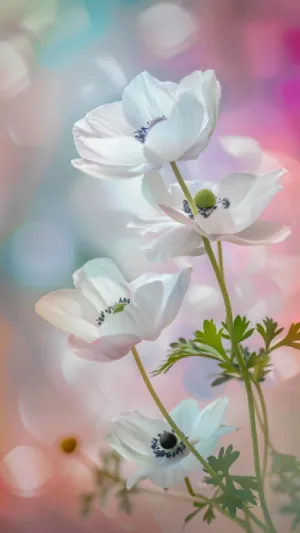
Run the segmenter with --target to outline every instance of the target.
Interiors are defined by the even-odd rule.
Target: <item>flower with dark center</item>
[[[112,432],[107,438],[108,444],[120,455],[139,464],[141,469],[127,480],[127,490],[131,488],[140,481],[147,478],[162,488],[168,488],[183,481],[190,472],[201,467],[199,462],[171,428],[164,419],[149,418],[136,411],[128,411],[114,418],[112,425]],[[200,411],[197,402],[192,399],[185,399],[170,412],[171,418],[188,440],[204,458],[214,454],[219,437],[230,432],[235,428],[223,425],[228,403],[228,398],[219,398]]]

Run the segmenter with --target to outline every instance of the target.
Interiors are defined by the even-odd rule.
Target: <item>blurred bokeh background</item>
[[[1,398],[0,411],[0,533],[67,533],[100,531],[117,533],[125,527],[135,531],[181,531],[182,520],[191,509],[163,497],[138,499],[133,516],[125,519],[112,505],[82,522],[78,517],[78,494],[92,485],[89,471],[79,459],[67,460],[58,453],[57,440],[70,433],[79,437],[85,456],[97,460],[111,417],[127,408],[138,408],[151,416],[156,414],[130,357],[109,366],[81,361],[67,349],[66,338],[36,316],[32,307],[42,294],[71,284],[71,273],[85,261],[96,256],[114,257],[129,279],[147,270],[172,268],[172,265],[151,266],[139,248],[139,240],[125,229],[131,213],[139,214],[148,208],[141,196],[139,179],[111,185],[77,173],[69,161],[76,156],[72,138],[72,124],[95,106],[119,99],[126,84],[139,72],[146,69],[162,80],[178,81],[193,70],[215,69],[223,88],[220,120],[210,146],[198,162],[181,166],[185,176],[218,180],[229,171],[263,171],[282,165],[289,171],[283,178],[284,189],[272,203],[266,215],[293,226],[293,234],[286,242],[270,249],[225,247],[225,263],[236,312],[248,313],[256,321],[268,313],[285,325],[300,318],[300,9],[300,0],[0,0],[0,234],[1,238],[0,323]],[[242,427],[234,442],[243,449],[243,467],[250,472],[252,468],[244,393],[236,382],[212,391],[209,376],[216,370],[202,360],[178,366],[165,377],[156,378],[156,386],[168,408],[189,394],[203,403],[226,390],[232,401],[228,421]],[[284,351],[274,358],[274,371],[265,385],[273,439],[283,452],[300,454],[299,410],[300,392],[300,355]],[[147,369],[153,370],[164,357],[168,342],[199,327],[203,318],[223,319],[223,308],[206,260],[194,264],[193,284],[178,318],[157,342],[140,346]],[[233,531],[232,525],[219,520],[210,531]],[[289,531],[278,516],[280,532]],[[190,531],[199,531],[199,523],[189,525]]]

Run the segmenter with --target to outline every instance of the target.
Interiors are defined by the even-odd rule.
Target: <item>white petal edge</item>
[[[96,321],[98,317],[97,309],[89,302],[79,290],[74,289],[56,291],[44,296],[36,303],[35,308],[36,313],[51,324],[67,334],[76,336],[86,341],[90,342],[96,340],[99,336],[99,329]]]

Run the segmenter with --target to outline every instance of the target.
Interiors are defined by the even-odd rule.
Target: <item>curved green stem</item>
[[[198,214],[198,210],[191,194],[179,170],[177,164],[173,161],[174,162],[170,162],[171,167],[180,186],[185,197],[189,204],[193,214],[196,215]]]
[[[222,276],[224,277],[224,267],[223,256],[222,245],[221,241],[219,241],[217,242],[218,258],[219,268]]]
[[[190,451],[196,457],[206,470],[218,483],[220,488],[224,491],[225,486],[221,483],[217,474],[203,458],[186,438],[185,436],[174,422],[165,408],[153,387],[147,373],[144,368],[137,351],[135,347],[132,348],[132,353],[143,380],[150,394],[161,413],[170,426]],[[247,510],[248,517],[252,519],[265,533],[269,533],[264,524],[249,510]],[[218,511],[229,518],[231,520],[244,526],[244,521],[233,517],[216,504],[215,506]],[[196,498],[200,497],[202,499],[206,498],[197,494]],[[211,503],[209,499],[205,500]]]
[[[185,477],[185,479],[184,480],[188,491],[191,496],[195,496],[196,495],[191,484],[189,477]]]
[[[259,398],[262,412],[262,421],[261,428],[263,433],[264,439],[263,467],[262,470],[263,479],[267,475],[268,459],[268,449],[270,445],[272,447],[270,443],[269,432],[269,426],[268,421],[267,410],[265,400],[262,389],[259,383],[255,383],[255,387]]]
[[[220,484],[220,479],[216,473],[209,464],[201,455],[189,441],[184,434],[178,427],[170,416],[154,389],[137,351],[135,347],[132,348],[132,353],[143,380],[149,392],[158,408],[165,419],[180,439],[194,456],[195,456],[209,474]]]
[[[233,315],[229,296],[224,278],[221,273],[210,243],[208,239],[204,237],[203,241],[206,252],[209,258],[216,276],[223,297],[227,318],[227,324],[234,351],[238,360],[245,385],[248,405],[252,442],[254,463],[258,488],[258,492],[264,517],[270,533],[276,533],[276,530],[269,512],[263,489],[263,482],[260,463],[258,441],[255,417],[254,404],[254,400],[250,376],[245,364],[244,358],[239,345],[236,341],[233,324]]]
[[[253,533],[253,532],[250,520],[249,521],[249,517],[245,511],[245,529],[247,533]]]

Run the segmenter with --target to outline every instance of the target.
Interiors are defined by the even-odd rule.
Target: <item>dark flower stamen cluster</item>
[[[156,124],[166,119],[166,117],[165,116],[161,116],[156,118],[151,121],[147,121],[147,126],[144,126],[134,131],[134,138],[138,141],[144,144],[147,135],[150,129]]]
[[[198,211],[198,213],[202,215],[204,218],[208,218],[217,208],[221,206],[222,208],[227,209],[230,207],[230,202],[228,198],[219,198],[217,201],[216,205],[211,207],[197,207]],[[187,214],[190,219],[194,219],[194,216],[191,209],[190,205],[186,199],[184,199],[182,204],[182,208],[183,212]]]
[[[109,315],[113,314],[115,307],[119,304],[129,304],[130,302],[130,298],[125,297],[121,297],[118,302],[117,301],[114,305],[110,306],[106,309],[101,311],[99,316],[97,320],[97,323],[100,327],[103,322],[104,322],[107,315]]]
[[[173,429],[172,432],[165,431],[162,433],[158,433],[157,437],[154,437],[151,442],[151,448],[154,454],[158,458],[163,458],[165,457],[169,459],[174,458],[180,454],[184,453],[186,449],[185,445],[182,441],[178,442],[178,439],[175,434]]]

